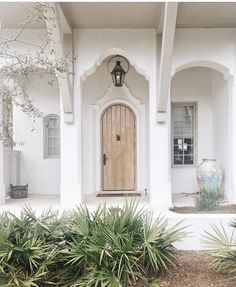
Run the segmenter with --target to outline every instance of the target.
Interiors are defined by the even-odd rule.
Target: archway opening
[[[223,188],[226,198],[230,199],[232,191],[231,186],[232,179],[230,174],[231,156],[231,140],[230,127],[231,111],[230,104],[231,100],[229,86],[229,82],[224,78],[224,74],[210,67],[204,67],[196,66],[180,70],[174,76],[171,83],[171,103],[172,105],[171,118],[172,125],[171,130],[171,175],[173,202],[183,205],[190,204],[195,204],[190,200],[185,200],[181,204],[179,201],[181,193],[183,198],[192,198],[183,196],[196,193],[199,189],[196,176],[196,167],[201,163],[203,159],[214,159],[222,165],[225,174],[224,179]]]
[[[106,57],[103,61],[92,74],[88,75],[81,83],[82,105],[82,117],[81,121],[82,125],[82,176],[83,180],[82,185],[83,195],[93,195],[104,190],[103,181],[103,163],[102,152],[101,119],[103,111],[112,105],[119,105],[126,106],[134,112],[136,121],[136,135],[135,178],[135,183],[132,189],[143,193],[148,187],[148,178],[147,173],[149,159],[147,149],[148,145],[149,131],[148,119],[149,111],[149,84],[145,77],[136,71],[136,69],[131,64],[130,69],[125,78],[125,84],[121,87],[114,87],[110,74],[107,71],[107,63],[110,57]]]

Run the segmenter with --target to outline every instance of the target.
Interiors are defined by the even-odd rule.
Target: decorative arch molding
[[[115,55],[119,55],[123,56],[128,59],[128,60],[132,67],[133,66],[138,73],[144,76],[147,81],[149,81],[150,77],[146,71],[139,66],[137,64],[133,59],[125,50],[118,48],[110,48],[106,50],[97,58],[92,66],[84,71],[82,73],[80,77],[81,81],[85,81],[88,76],[92,75],[103,62],[105,59],[111,56]]]
[[[128,100],[128,106],[131,102],[134,105],[138,106],[141,105],[141,101],[133,95],[129,88],[126,84],[122,84],[124,85],[120,88],[122,88]],[[96,101],[96,105],[100,107],[102,107],[104,103],[106,103],[108,102],[110,98],[112,93],[113,93],[114,89],[116,89],[112,83],[107,89],[103,96]],[[117,98],[116,102],[118,100]]]
[[[93,105],[90,105],[90,111],[91,133],[90,131],[92,145],[91,148],[91,152],[92,156],[90,164],[92,168],[92,172],[91,177],[93,179],[91,188],[92,192],[101,192],[101,171],[102,173],[101,164],[101,118],[104,111],[110,106],[117,104],[123,104],[130,108],[133,112],[135,116],[136,120],[136,145],[137,143],[136,150],[137,168],[136,172],[137,178],[137,190],[143,190],[147,187],[146,168],[147,155],[146,152],[146,137],[147,139],[146,130],[146,105],[134,96],[127,85],[123,85],[124,97],[115,98],[111,98],[112,93],[115,88],[112,84],[107,89],[103,96],[98,99]]]
[[[223,74],[225,80],[233,80],[234,82],[234,77],[232,72],[231,71],[228,67],[217,62],[202,60],[198,60],[200,61],[193,61],[187,62],[179,66],[178,66],[171,71],[171,79],[173,79],[173,78],[177,73],[189,68],[199,67],[203,67],[212,69],[217,71]]]

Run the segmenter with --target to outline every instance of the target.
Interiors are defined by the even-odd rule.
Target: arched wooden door
[[[136,180],[136,139],[136,125],[135,116],[132,110],[124,104],[114,104],[105,110],[101,118],[102,132],[102,176],[103,178],[102,183],[104,191],[118,191],[135,190]]]

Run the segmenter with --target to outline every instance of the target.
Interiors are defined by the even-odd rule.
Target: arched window
[[[47,158],[56,158],[60,157],[60,119],[58,115],[53,114],[46,116],[44,119],[44,157]]]

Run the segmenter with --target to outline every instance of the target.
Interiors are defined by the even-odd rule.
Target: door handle
[[[103,164],[105,167],[107,159],[106,154],[103,154]]]

